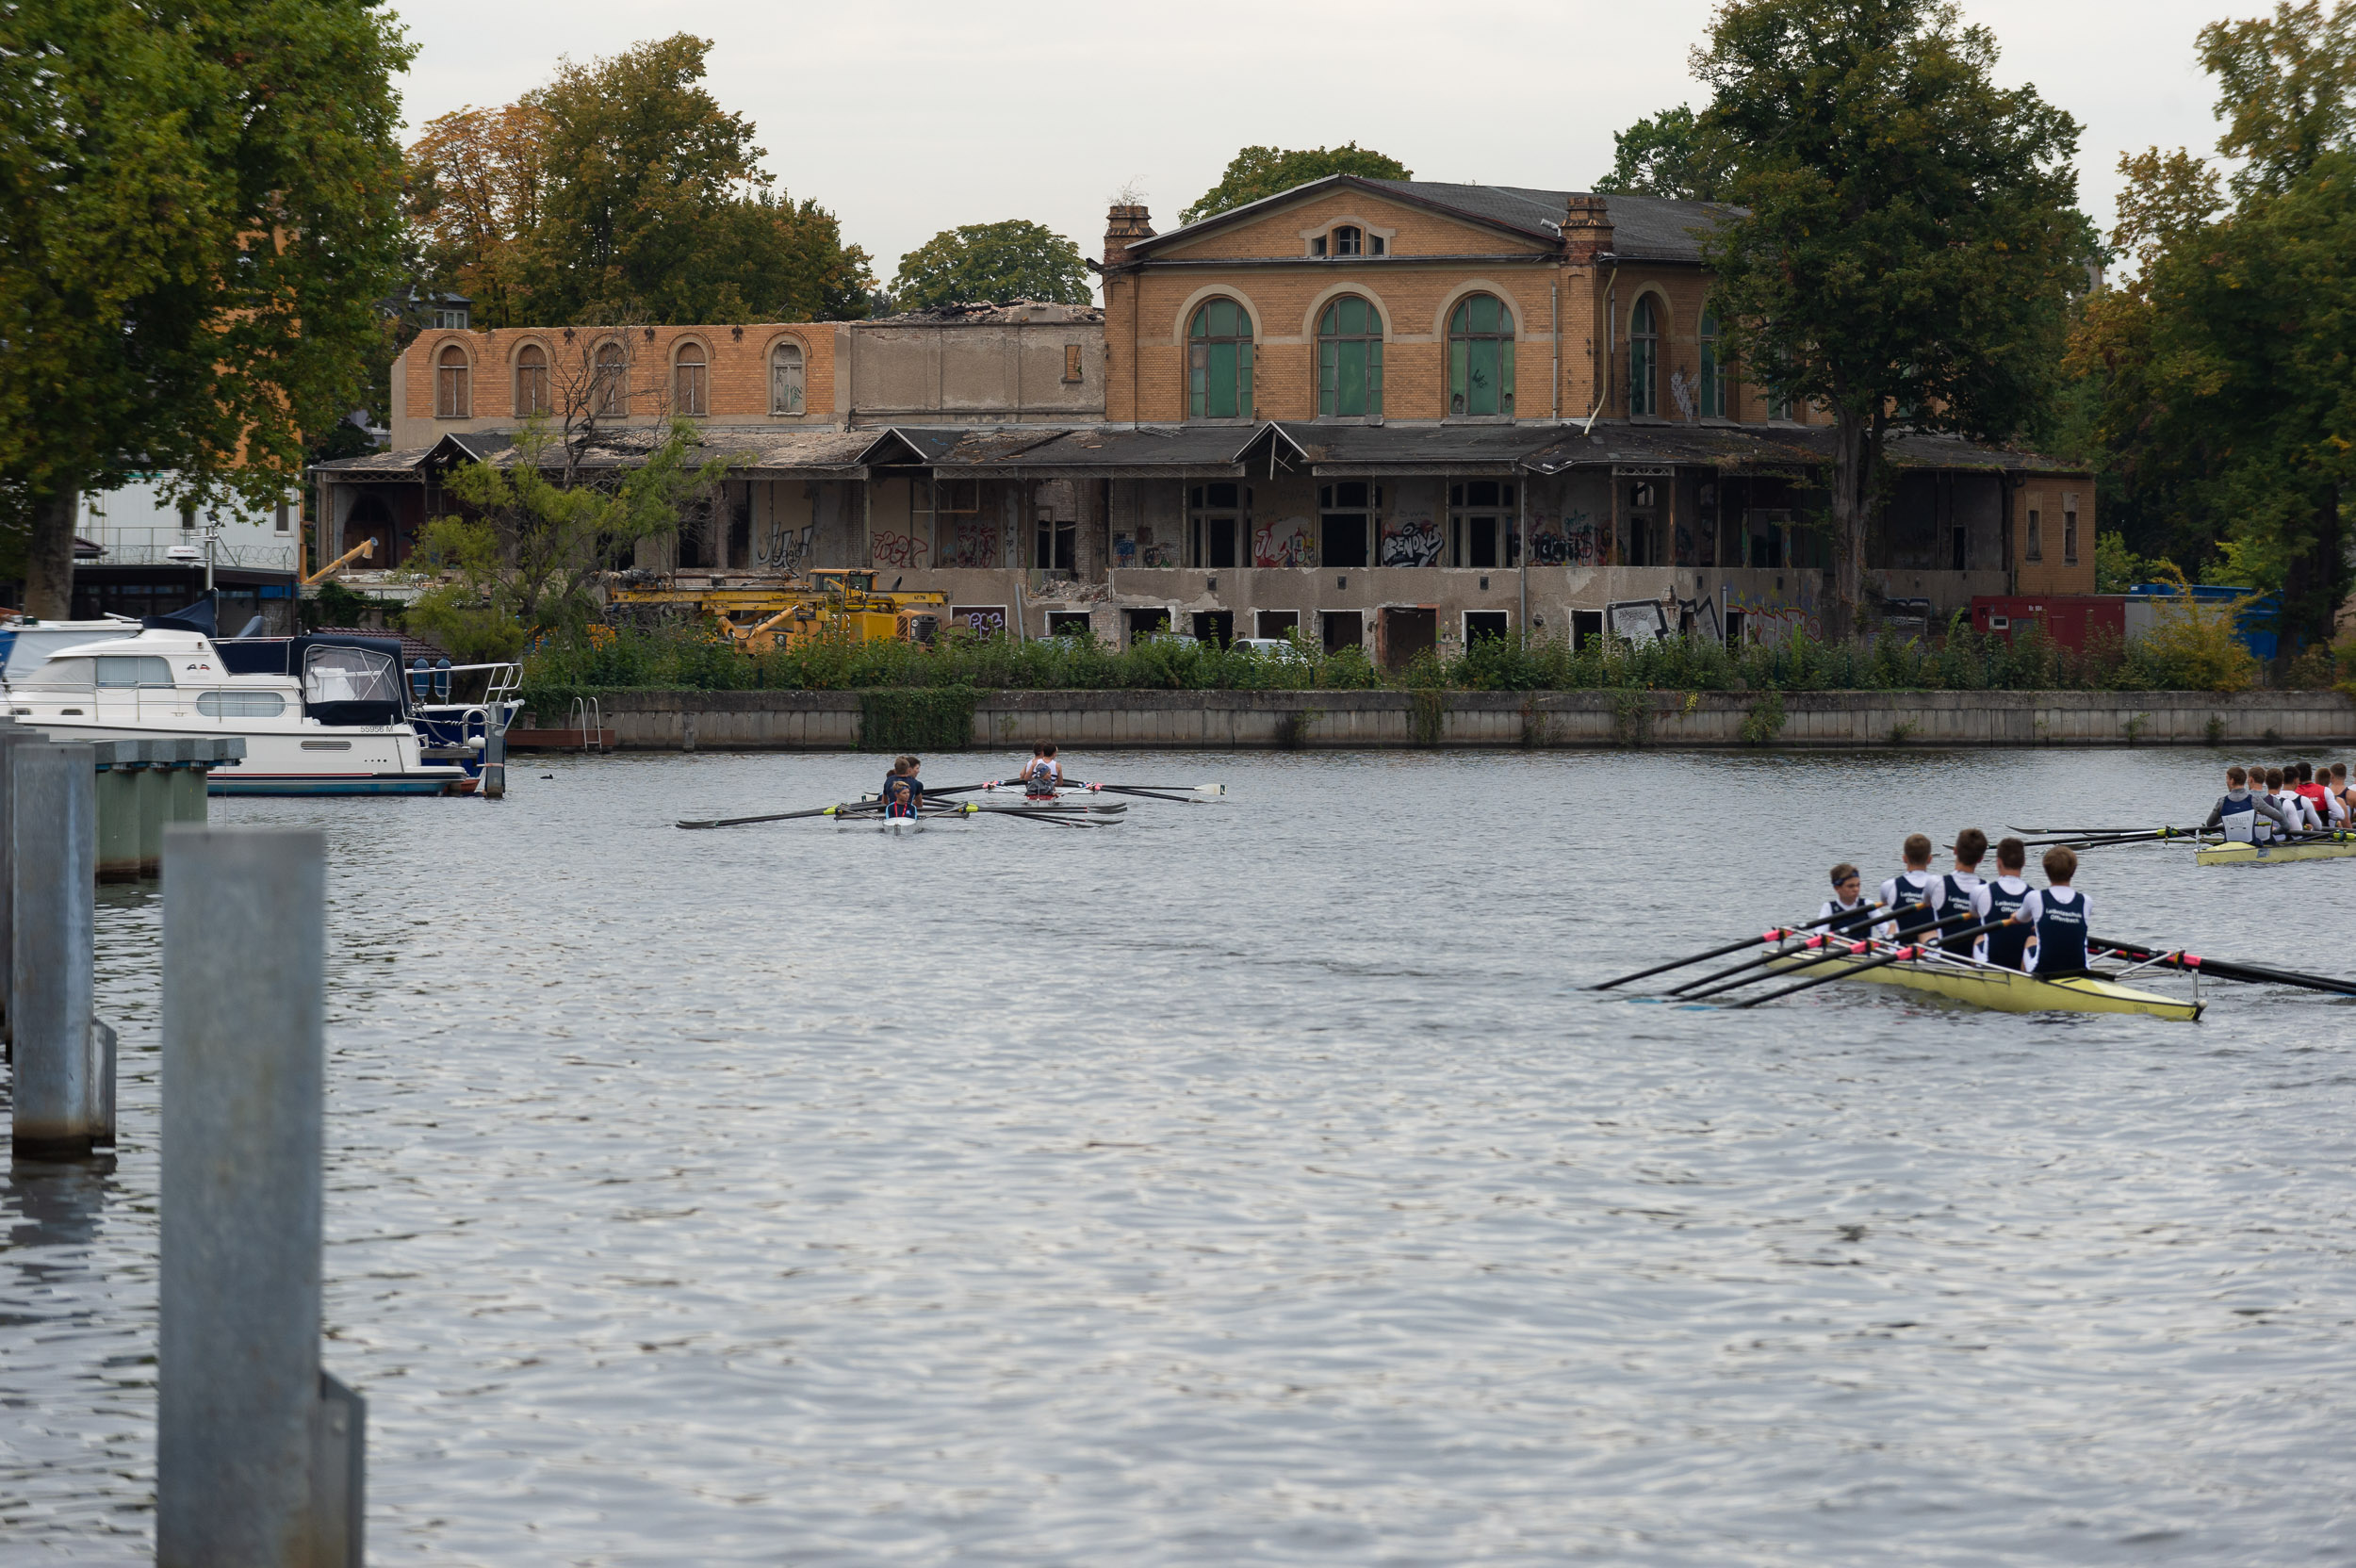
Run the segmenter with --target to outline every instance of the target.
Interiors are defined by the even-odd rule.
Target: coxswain
[[[1936,879],[1928,869],[1933,850],[1932,841],[1922,833],[1910,834],[1902,846],[1906,869],[1881,885],[1880,902],[1888,907],[1896,935],[1901,940],[1932,925],[1937,918],[1934,906]]]
[[[1055,758],[1055,746],[1051,743],[1041,743],[1035,750],[1034,756],[1024,767],[1022,779],[1026,799],[1055,799],[1061,780],[1061,768]]]
[[[1998,876],[1980,884],[1973,896],[1973,911],[1981,923],[2012,921],[2033,890],[2023,875],[2026,847],[2019,838],[2007,837],[1996,846]],[[2024,925],[2005,923],[1983,935],[1978,956],[1987,963],[2016,971],[2025,969],[2024,955],[2032,932]]]
[[[2048,849],[2041,862],[2050,886],[2029,893],[2012,921],[2030,929],[2037,947],[2031,972],[2042,978],[2085,974],[2088,970],[2089,900],[2070,886],[2077,865],[2076,854],[2064,845]]]
[[[1972,826],[1959,832],[1954,845],[1955,864],[1952,872],[1939,875],[1934,887],[1934,915],[1938,924],[1970,925],[1981,882],[1977,871],[1988,845],[1983,830]],[[1976,944],[1976,937],[1949,935],[1941,939],[1943,949],[1954,956],[1969,956]]]
[[[1820,909],[1816,923],[1824,927],[1829,935],[1855,939],[1866,934],[1879,911],[1878,907],[1866,900],[1862,892],[1860,874],[1855,865],[1844,862],[1830,869],[1832,896]]]
[[[896,759],[891,771],[886,776],[880,796],[886,818],[912,817],[916,815],[920,787],[913,776],[913,759],[903,756]]]
[[[2277,832],[2286,835],[2293,830],[2289,821],[2271,798],[2245,787],[2248,776],[2243,766],[2230,766],[2226,772],[2227,792],[2213,808],[2203,825],[2203,831],[2220,830],[2228,842],[2256,843],[2267,841]]]

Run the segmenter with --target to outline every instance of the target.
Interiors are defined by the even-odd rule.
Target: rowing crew
[[[1977,873],[1988,848],[1987,834],[1974,826],[1956,835],[1954,868],[1946,874],[1931,874],[1932,841],[1921,832],[1907,837],[1902,848],[1906,869],[1881,885],[1878,903],[1865,899],[1857,868],[1845,862],[1831,869],[1833,894],[1819,912],[1818,922],[1835,935],[1937,941],[1942,952],[1955,957],[2048,977],[2086,973],[2088,969],[2089,900],[2070,886],[2078,864],[2074,851],[2060,845],[2046,851],[2041,863],[2049,886],[2035,890],[2024,878],[2026,847],[2019,838],[2006,838],[1996,846],[1998,875],[1985,882]],[[1979,934],[1940,936],[1939,926],[1992,927]]]
[[[899,756],[886,776],[879,795],[885,818],[912,818],[920,815],[924,803],[924,787],[920,776],[921,760],[913,756]]]
[[[2356,818],[2356,790],[2349,789],[2348,766],[2342,762],[2322,770],[2301,760],[2287,768],[2227,768],[2227,793],[2214,806],[2204,825],[2207,830],[2221,830],[2226,841],[2263,844],[2311,833],[2348,828]]]

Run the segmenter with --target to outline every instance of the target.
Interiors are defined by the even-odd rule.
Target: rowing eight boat
[[[2356,858],[2356,834],[2342,832],[2330,838],[2263,844],[2230,842],[2205,844],[2197,851],[2197,864],[2203,866],[2265,863],[2350,858]]]
[[[2204,1004],[2142,991],[2099,976],[2043,978],[1996,967],[1946,958],[1909,959],[1878,965],[1850,976],[1839,971],[1861,968],[1873,955],[1821,956],[1794,955],[1771,966],[1802,975],[1837,977],[1922,990],[1987,1008],[2014,1012],[2059,1011],[2087,1013],[2140,1014],[2182,1021],[2197,1021]]]

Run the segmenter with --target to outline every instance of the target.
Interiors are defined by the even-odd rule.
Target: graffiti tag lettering
[[[1442,547],[1441,534],[1430,517],[1415,517],[1384,529],[1382,538],[1379,564],[1385,566],[1436,566],[1440,561]]]
[[[929,546],[914,534],[887,531],[879,531],[871,536],[871,563],[877,566],[908,567],[921,566],[929,551]]]

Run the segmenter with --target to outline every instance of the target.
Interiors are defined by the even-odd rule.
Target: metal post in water
[[[99,1142],[113,1142],[110,1036],[93,1026],[94,898],[96,835],[96,759],[92,746],[23,743],[0,752],[10,771],[7,803],[13,918],[9,949],[9,1008],[13,1067],[12,1148],[20,1158],[82,1158]]]
[[[505,729],[500,704],[495,699],[486,703],[483,761],[480,787],[483,797],[491,800],[503,799],[505,777]]]
[[[324,843],[319,831],[168,827],[163,883],[161,1236],[156,1564],[162,1568],[359,1568],[361,1405],[320,1371],[323,1115]]]

